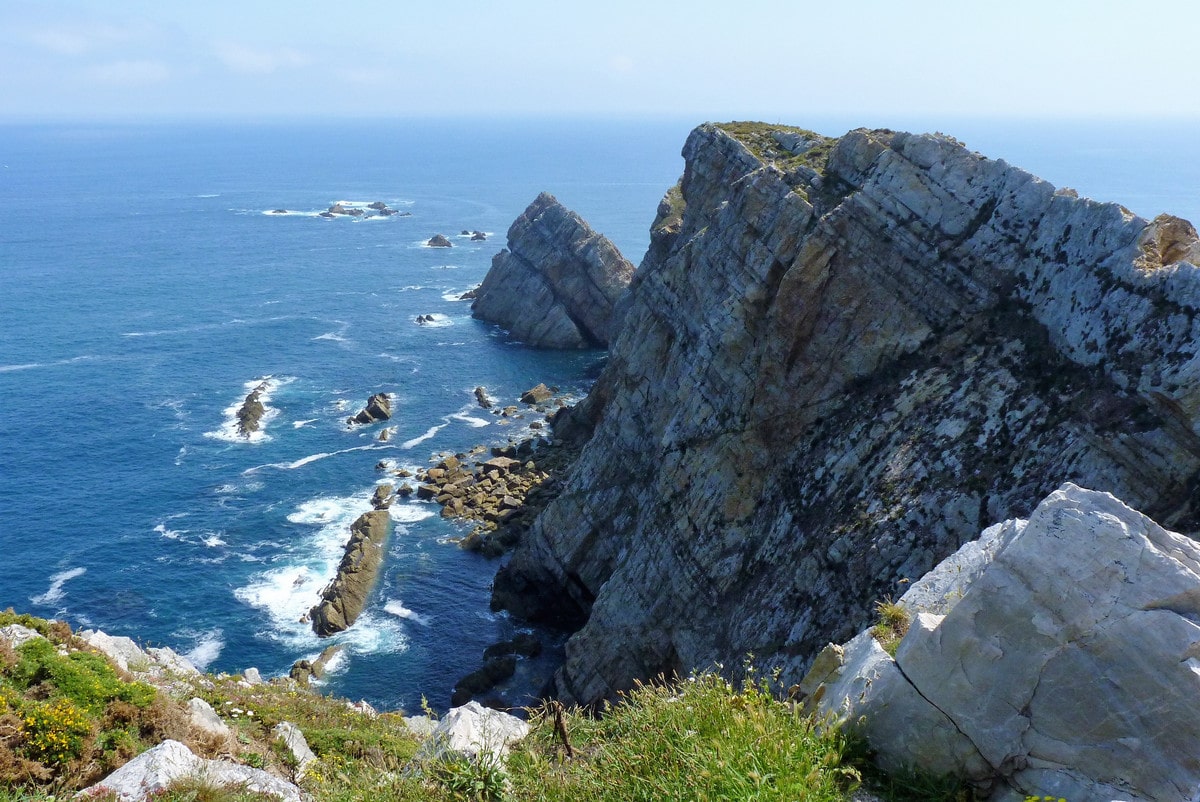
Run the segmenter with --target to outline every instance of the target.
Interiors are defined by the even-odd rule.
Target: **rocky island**
[[[481,286],[475,292],[472,310],[475,317],[501,325],[515,338],[533,347],[574,348],[606,346],[618,324],[617,303],[631,280],[634,269],[609,240],[593,231],[579,216],[562,206],[552,195],[542,192],[508,230],[508,248],[497,254]]]

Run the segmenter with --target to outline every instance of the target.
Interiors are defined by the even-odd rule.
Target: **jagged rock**
[[[1033,504],[1067,479],[1110,492],[1185,535],[1200,532],[1194,477],[1200,472],[1200,249],[1190,225],[1168,217],[1151,224],[1119,206],[1073,197],[1010,165],[975,154],[947,136],[859,130],[834,141],[797,131],[818,143],[798,156],[780,146],[767,127],[702,125],[688,137],[681,187],[661,218],[625,301],[626,315],[597,384],[573,414],[593,433],[565,488],[526,533],[495,581],[493,602],[526,619],[554,620],[576,626],[552,689],[567,701],[595,702],[648,677],[710,665],[740,666],[747,652],[794,684],[828,641],[844,642],[872,618],[874,601],[897,593],[991,523],[1028,515]]]
[[[488,395],[485,388],[481,386],[477,386],[474,391],[474,395],[480,407],[484,409],[492,409],[493,403]]]
[[[325,648],[314,661],[302,659],[295,662],[289,672],[290,678],[306,686],[312,679],[320,680],[325,677],[328,664],[343,647],[340,643]]]
[[[265,413],[265,407],[261,400],[261,396],[269,389],[269,383],[265,381],[255,387],[245,398],[243,403],[236,413],[238,433],[243,437],[247,437],[259,430],[262,418]]]
[[[524,403],[530,405],[534,405],[543,403],[551,398],[553,393],[544,383],[540,383],[521,394],[520,400]]]
[[[498,766],[507,754],[509,747],[526,736],[529,731],[529,724],[509,714],[482,706],[472,701],[462,706],[451,709],[440,722],[417,753],[415,760],[436,760],[454,753],[465,756],[484,765]]]
[[[428,240],[427,245],[429,247],[433,247],[446,248],[453,247],[453,243],[445,236],[441,234],[437,234]]]
[[[377,201],[367,204],[367,208],[378,211],[382,212],[389,211],[387,204],[381,201]]]
[[[386,393],[379,393],[371,395],[364,409],[347,420],[348,425],[361,424],[368,424],[389,419],[392,413],[390,396]]]
[[[11,624],[0,628],[0,640],[8,644],[11,648],[15,649],[28,641],[44,637],[39,633],[32,629],[19,624]]]
[[[112,636],[100,630],[85,630],[79,633],[79,637],[90,646],[101,652],[124,671],[147,671],[153,662],[151,656],[134,642],[131,638],[124,636]]]
[[[233,731],[220,717],[207,701],[194,696],[187,704],[190,717],[190,723],[192,727],[213,736],[221,738],[228,738],[233,736]]]
[[[268,212],[271,214],[280,215],[287,214],[289,210],[280,208],[281,209],[275,209]]]
[[[438,723],[436,719],[430,717],[425,715],[419,716],[407,716],[403,717],[406,726],[411,734],[419,738],[425,739],[432,735],[437,728]]]
[[[475,300],[478,296],[478,288],[477,288],[466,291],[459,296],[458,300]]]
[[[243,673],[243,681],[250,686],[265,684],[260,672],[256,667],[247,667]]]
[[[471,232],[470,237],[471,241],[487,241],[487,234],[484,232],[476,230]]]
[[[390,484],[380,484],[375,489],[371,502],[374,509],[379,510],[387,510],[394,498],[394,487]]]
[[[321,601],[309,611],[313,631],[320,637],[327,637],[350,627],[360,614],[373,587],[382,563],[384,550],[390,526],[390,517],[387,509],[376,509],[362,514],[351,526],[351,534],[335,577],[321,592]]]
[[[946,561],[901,599],[916,616],[893,661],[884,654],[873,667],[846,661],[825,674],[814,691],[821,697],[817,708],[853,722],[863,718],[871,746],[889,768],[907,764],[970,778],[983,785],[1002,779],[1003,800],[1041,794],[1074,799],[1190,800],[1200,788],[1200,727],[1188,704],[1175,704],[1200,694],[1200,627],[1196,623],[1200,584],[1200,544],[1164,529],[1111,496],[1066,484],[1039,505],[1027,522],[1011,522],[988,530],[988,550]],[[932,599],[939,614],[919,610]],[[865,632],[851,643],[862,648]]]
[[[202,777],[213,786],[272,796],[288,802],[302,802],[304,796],[299,788],[262,770],[219,760],[207,760],[194,754],[183,744],[174,740],[167,740],[136,757],[100,782],[79,793],[86,798],[97,798],[111,793],[119,802],[140,802],[160,796],[174,781],[194,777]]]
[[[517,658],[512,653],[486,658],[481,668],[461,678],[456,684],[451,697],[451,706],[459,706],[492,689],[499,683],[513,676],[516,670]]]
[[[317,757],[308,744],[303,733],[300,728],[288,721],[282,721],[272,729],[272,734],[275,740],[280,741],[290,754],[295,762],[295,779],[302,779],[308,767]]]
[[[542,644],[536,636],[530,633],[518,633],[513,639],[494,644],[486,648],[483,655],[485,661],[494,658],[510,655],[518,655],[529,658],[538,656],[542,650]]]
[[[605,237],[593,231],[579,216],[563,207],[553,196],[543,192],[508,229],[508,247],[493,258],[492,266],[478,290],[472,308],[474,316],[500,325],[518,340],[535,347],[578,348],[606,346],[616,328],[613,308],[633,276],[633,267]]]

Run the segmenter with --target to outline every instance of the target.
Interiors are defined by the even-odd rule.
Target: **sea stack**
[[[541,193],[508,230],[508,248],[497,254],[472,304],[473,316],[503,326],[514,338],[530,346],[565,349],[607,346],[617,325],[617,303],[632,279],[634,268],[608,239],[592,230],[578,215],[564,207],[549,193]]]

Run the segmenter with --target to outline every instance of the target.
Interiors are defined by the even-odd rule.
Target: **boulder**
[[[368,424],[389,419],[392,413],[390,396],[386,393],[378,393],[370,396],[364,409],[347,420],[348,425],[361,424]]]
[[[437,234],[428,240],[427,247],[447,248],[452,247],[453,243],[445,236],[441,234]]]
[[[44,637],[39,633],[32,629],[19,624],[11,624],[0,628],[0,640],[15,649],[28,641]]]
[[[471,241],[487,241],[487,234],[484,232],[476,230],[477,231],[472,231],[470,237]]]
[[[275,740],[279,741],[291,756],[295,766],[295,776],[297,780],[302,779],[308,767],[317,757],[308,744],[303,733],[300,728],[288,721],[282,721],[272,729],[272,735]]]
[[[529,724],[509,714],[482,706],[472,701],[462,706],[451,709],[439,723],[417,753],[415,760],[439,760],[455,754],[464,756],[483,765],[494,766],[499,765],[507,754],[510,746],[525,737],[529,731]]]
[[[474,391],[474,395],[480,407],[484,409],[491,409],[493,405],[493,402],[487,393],[486,388],[481,386],[477,386]]]
[[[183,744],[174,740],[167,740],[136,757],[103,780],[81,792],[81,797],[94,798],[111,795],[119,802],[140,802],[160,796],[175,781],[191,778],[203,778],[211,787],[234,789],[273,797],[288,802],[303,802],[304,796],[298,787],[262,770],[220,760],[207,760],[194,754]]]
[[[804,685],[818,699],[817,710],[863,726],[871,747],[887,768],[909,765],[968,778],[1000,800],[1020,800],[1032,794],[1073,799],[1192,800],[1200,788],[1200,724],[1189,701],[1200,693],[1200,543],[1165,529],[1108,494],[1067,484],[1047,497],[1025,521],[992,526],[981,544],[969,544],[926,576],[900,600],[914,618],[892,661],[864,632],[840,650],[843,660],[817,660]]]
[[[551,398],[553,393],[544,383],[540,383],[526,391],[519,397],[523,404],[534,405],[543,403]]]
[[[259,430],[266,409],[261,399],[262,395],[266,393],[269,388],[269,383],[265,381],[255,387],[245,398],[242,404],[236,412],[237,426],[238,433],[245,438]]]
[[[209,735],[224,739],[233,737],[234,733],[231,729],[220,717],[207,701],[194,696],[187,704],[190,718],[190,725],[194,728]]]
[[[577,348],[606,346],[616,329],[615,305],[632,280],[634,268],[605,237],[593,231],[579,216],[562,206],[553,196],[543,192],[508,229],[508,248],[496,255],[472,305],[473,316],[505,327],[514,338],[534,347]]]

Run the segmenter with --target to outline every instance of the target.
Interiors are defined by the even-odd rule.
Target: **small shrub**
[[[894,657],[901,641],[907,632],[911,622],[910,613],[903,607],[889,598],[876,603],[876,611],[879,617],[879,621],[872,629],[872,634],[888,654]]]

